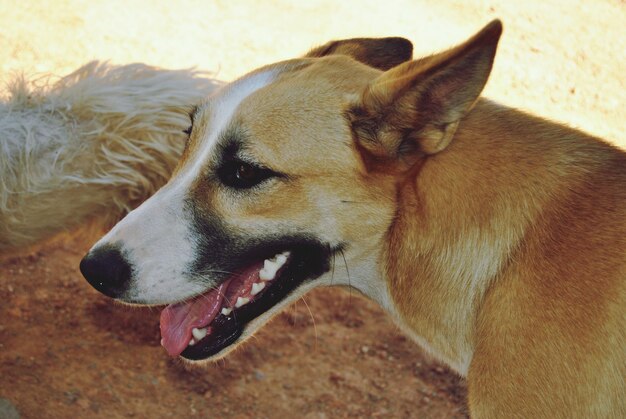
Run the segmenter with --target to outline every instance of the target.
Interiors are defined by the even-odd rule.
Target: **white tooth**
[[[260,279],[265,281],[272,280],[275,278],[276,273],[280,267],[281,266],[276,263],[269,260],[265,260],[264,263],[264,267],[259,273]]]
[[[196,341],[199,341],[204,338],[207,334],[207,330],[206,328],[202,328],[198,329],[199,328],[193,328],[192,330],[192,334]]]
[[[270,259],[266,259],[264,262],[264,266],[259,272],[259,276],[261,280],[265,281],[269,281],[274,279],[278,270],[285,264],[290,254],[291,253],[287,251],[277,255]]]
[[[232,312],[232,308],[228,308],[224,307],[223,309],[222,307],[221,313],[226,316],[227,316]]]
[[[189,341],[189,346],[191,346],[195,345],[196,341],[195,342],[194,338],[191,338],[190,343]]]
[[[263,281],[270,281],[274,279],[276,274],[276,270],[269,270],[265,268],[264,268],[259,271],[259,278]]]
[[[249,298],[239,297],[238,297],[236,302],[235,307],[238,308],[246,304],[250,301]]]
[[[291,252],[284,252],[276,256],[277,263],[282,267],[282,265],[284,265],[287,260],[290,253]]]
[[[262,290],[264,289],[265,285],[265,283],[261,283],[253,283],[251,293],[253,296],[257,294]]]
[[[161,346],[165,345],[164,344],[164,339],[162,338],[160,342]]]
[[[264,261],[264,269],[269,270],[267,271],[277,270],[280,265],[272,259],[268,259]]]

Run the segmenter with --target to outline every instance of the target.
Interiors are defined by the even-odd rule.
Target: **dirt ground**
[[[444,418],[465,416],[466,390],[463,380],[427,356],[414,344],[405,338],[377,306],[353,294],[336,289],[316,290],[277,318],[241,350],[217,365],[192,370],[169,358],[159,345],[158,310],[132,309],[115,304],[92,290],[78,273],[78,262],[89,245],[75,239],[0,263],[0,418],[13,406],[23,418],[159,417],[290,418],[390,417],[397,418]],[[305,2],[269,1],[262,2],[113,0],[104,2],[71,0],[45,2],[0,0],[0,81],[18,72],[66,74],[91,59],[110,60],[114,63],[142,62],[168,68],[195,67],[216,72],[216,77],[226,81],[260,65],[297,55],[332,38],[359,36],[405,36],[415,43],[416,56],[457,44],[495,16],[504,20],[505,32],[486,95],[507,104],[569,124],[626,147],[626,2],[617,0],[467,1],[463,0],[349,1],[313,0]]]

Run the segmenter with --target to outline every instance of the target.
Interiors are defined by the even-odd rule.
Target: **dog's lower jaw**
[[[319,282],[315,281],[311,281],[303,284],[279,303],[252,320],[242,329],[242,333],[231,343],[224,347],[216,353],[203,359],[190,359],[183,356],[179,357],[184,362],[194,366],[203,366],[211,364],[227,356],[243,344],[268,322],[290,305],[297,301],[314,288],[320,287],[328,284],[323,279]]]
[[[299,298],[311,288],[322,284],[324,275],[330,271],[330,263],[338,249],[314,240],[306,240],[284,247],[288,250],[267,259],[263,262],[255,263],[234,274],[216,290],[203,294],[202,299],[190,300],[185,303],[168,307],[162,314],[161,328],[165,346],[170,354],[174,356],[178,355],[192,361],[217,359],[228,353],[230,349],[243,341],[283,307],[295,298]],[[277,247],[276,243],[267,245],[267,249]],[[199,330],[190,330],[199,323]],[[192,333],[199,340],[190,339]]]
[[[291,304],[297,301],[313,289],[322,287],[351,288],[377,303],[396,319],[396,312],[387,287],[382,278],[380,258],[374,254],[363,254],[356,256],[351,253],[349,248],[343,247],[345,254],[340,256],[336,253],[330,259],[331,266],[320,276],[314,279],[303,282],[279,302],[247,323],[235,340],[215,353],[203,359],[188,359],[183,352],[181,357],[185,362],[195,365],[204,365],[223,358],[250,338],[265,324]]]

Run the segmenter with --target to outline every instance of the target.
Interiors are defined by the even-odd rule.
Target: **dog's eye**
[[[279,175],[271,170],[254,165],[243,161],[236,160],[224,164],[218,171],[218,175],[223,184],[230,187],[238,189],[244,189],[251,188],[270,178]]]

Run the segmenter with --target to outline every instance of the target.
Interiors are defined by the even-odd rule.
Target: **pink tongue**
[[[160,327],[162,339],[162,345],[171,356],[178,356],[188,345],[191,339],[192,333],[192,329],[196,327],[201,327],[210,323],[217,315],[221,307],[225,292],[232,278],[223,283],[216,289],[201,295],[195,299],[167,306],[162,312],[160,318]]]
[[[162,312],[160,318],[160,327],[162,339],[161,343],[170,356],[178,356],[188,346],[192,336],[192,328],[207,327],[221,311],[221,307],[234,307],[237,297],[244,296],[252,298],[249,293],[253,283],[259,281],[258,272],[263,266],[263,262],[251,266],[245,270],[234,275],[215,289],[190,300],[167,306]],[[212,333],[209,326],[208,334]],[[226,303],[222,304],[226,296]]]

